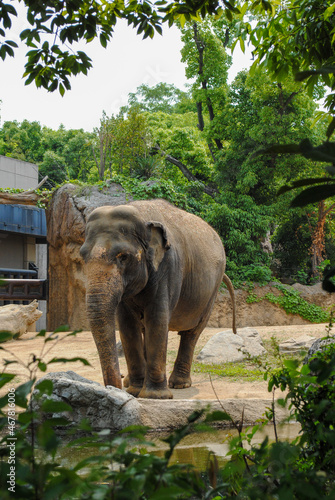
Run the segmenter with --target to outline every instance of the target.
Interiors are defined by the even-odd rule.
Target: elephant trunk
[[[95,276],[94,281],[89,280],[86,299],[88,317],[93,336],[98,352],[105,386],[110,385],[118,388],[122,388],[122,384],[116,347],[115,330],[115,325],[116,309],[120,301],[122,295],[121,286],[121,280],[119,276],[115,275],[113,276],[108,276],[108,279],[97,281]]]

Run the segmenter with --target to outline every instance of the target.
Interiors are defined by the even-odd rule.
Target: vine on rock
[[[247,303],[253,303],[260,302],[265,299],[274,304],[284,309],[287,314],[296,314],[309,321],[312,323],[321,323],[328,322],[330,317],[329,313],[319,306],[308,302],[302,298],[299,292],[279,283],[272,286],[280,291],[282,295],[277,296],[270,292],[263,297],[259,297],[255,292],[251,291],[246,300]]]

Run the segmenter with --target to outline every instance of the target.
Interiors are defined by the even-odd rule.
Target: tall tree
[[[138,165],[138,162],[149,155],[151,145],[151,137],[145,116],[141,113],[137,107],[131,107],[126,116],[121,112],[116,116],[108,117],[104,111],[99,128],[95,129],[96,139],[92,144],[92,148],[100,179],[103,179],[108,168],[110,176],[114,173],[127,174],[132,174]]]
[[[311,94],[317,84],[328,87],[329,91],[325,103],[332,120],[327,132],[329,137],[335,128],[335,48],[334,37],[335,9],[333,0],[287,0],[283,3],[272,0],[265,2],[254,2],[249,0],[239,2],[241,6],[241,17],[246,21],[239,23],[239,37],[235,42],[239,40],[243,49],[246,40],[250,41],[254,47],[253,52],[255,59],[254,66],[264,65],[277,81],[293,73],[301,81],[305,81]]]
[[[300,179],[312,173],[322,174],[322,165],[301,156],[288,156],[274,151],[266,155],[255,155],[257,151],[266,149],[273,144],[284,145],[288,143],[298,143],[307,136],[316,144],[323,135],[326,125],[312,128],[316,105],[303,88],[291,78],[279,83],[274,83],[264,69],[258,69],[252,75],[241,71],[231,86],[229,97],[230,102],[226,109],[226,143],[218,158],[217,167],[220,173],[222,191],[229,191],[230,206],[241,204],[242,197],[249,197],[253,204],[272,217],[272,231],[275,231],[275,254],[281,261],[283,250],[292,255],[300,253],[299,263],[313,275],[317,272],[317,267],[324,258],[325,237],[324,226],[334,208],[333,203],[326,207],[321,202],[316,209],[310,207],[296,216],[286,217],[293,194],[289,193],[278,198],[276,195],[279,188],[292,179]],[[282,268],[286,267],[286,271],[296,272],[298,261],[293,258],[291,263],[285,257]],[[308,220],[307,212],[316,212]],[[280,228],[285,223],[285,232]],[[303,234],[303,241],[297,234]]]
[[[258,69],[254,74],[249,74],[245,71],[239,73],[231,86],[229,97],[229,104],[225,109],[224,123],[226,143],[218,158],[217,166],[222,176],[223,186],[233,186],[237,192],[249,194],[257,204],[272,204],[278,189],[286,181],[292,178],[299,178],[313,171],[313,162],[301,157],[290,157],[280,154],[254,156],[259,149],[265,149],[273,144],[283,144],[295,142],[299,142],[307,136],[316,141],[322,137],[320,126],[318,130],[311,127],[315,115],[316,105],[299,84],[288,78],[282,83],[273,82],[265,70]]]
[[[202,23],[195,22],[187,23],[181,28],[182,38],[184,45],[181,51],[182,56],[182,60],[186,65],[186,76],[193,82],[191,86],[193,99],[196,103],[198,119],[198,128],[205,134],[211,154],[215,159],[215,150],[222,150],[222,144],[221,115],[225,107],[227,91],[227,80],[228,70],[231,63],[231,59],[227,54],[221,39],[216,35],[213,29],[214,20],[208,19]]]
[[[97,143],[91,142],[92,150],[100,181],[104,179],[105,172],[107,167],[111,170],[111,154],[112,132],[114,125],[115,120],[114,117],[109,118],[104,110],[102,116],[100,120],[100,126],[93,131],[97,137]],[[98,154],[96,153],[96,149],[98,149]]]
[[[185,107],[192,108],[192,104],[187,92],[183,92],[172,84],[169,84],[162,82],[152,87],[145,84],[138,86],[135,93],[130,93],[128,97],[128,105],[126,111],[135,106],[139,111],[157,112],[161,111],[170,114],[176,112],[185,111]]]

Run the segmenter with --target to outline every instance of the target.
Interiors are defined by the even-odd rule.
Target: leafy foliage
[[[0,154],[6,156],[34,163],[39,166],[39,173],[41,178],[48,174],[48,183],[52,185],[58,184],[71,179],[79,179],[85,181],[89,179],[91,170],[93,166],[93,160],[90,143],[93,135],[82,130],[67,130],[61,125],[57,131],[42,126],[37,122],[29,122],[25,120],[21,123],[14,121],[9,121],[4,123],[0,130]]]
[[[275,409],[274,404],[262,421],[252,428],[243,429],[242,422],[238,423],[223,410],[206,413],[201,410],[190,415],[187,423],[164,439],[169,447],[162,458],[148,450],[151,446],[146,437],[147,428],[132,426],[113,436],[108,429],[94,433],[84,420],[76,430],[81,433],[82,437],[74,436],[66,445],[74,456],[81,449],[88,448],[93,452],[84,459],[79,459],[71,468],[59,462],[59,452],[64,445],[57,430],[58,426],[66,427],[69,422],[60,415],[71,410],[67,403],[48,400],[54,386],[49,379],[35,385],[34,398],[42,397],[42,412],[54,414],[43,420],[33,411],[28,402],[38,370],[46,367],[42,357],[58,339],[56,334],[39,333],[46,340],[40,358],[31,356],[27,366],[29,380],[15,388],[13,374],[3,371],[0,377],[0,387],[6,388],[6,395],[0,399],[0,428],[10,434],[2,433],[0,455],[0,481],[4,500],[14,497],[31,499],[106,498],[125,499],[196,498],[205,500],[223,498],[289,498],[300,500],[333,498],[335,493],[334,460],[334,420],[335,396],[332,381],[335,375],[335,347],[329,347],[301,368],[296,361],[282,359],[281,369],[274,371],[268,370],[266,376],[269,380],[269,391],[275,387],[288,388],[286,399],[294,411],[294,417],[302,424],[302,435],[293,443],[278,441],[269,444],[268,437],[258,445],[252,444],[255,433],[268,421],[275,423]],[[171,464],[172,452],[185,436],[195,431],[208,430],[208,425],[217,422],[227,422],[238,431],[238,436],[230,440],[230,451],[225,464],[220,469],[216,456],[211,456],[207,473],[201,475],[188,464]],[[8,467],[12,466],[14,437],[15,441],[15,473]],[[17,415],[13,409],[12,399],[23,411]],[[20,360],[6,360],[4,369]],[[11,474],[15,476],[13,489],[9,491]],[[6,334],[0,333],[0,342]]]
[[[271,0],[266,2],[244,2],[241,8],[241,19],[256,13],[256,22],[252,23],[247,19],[245,24],[240,24],[239,38],[242,45],[248,37],[254,47],[253,53],[257,56],[253,67],[262,64],[271,72],[276,80],[280,80],[293,73],[299,81],[305,80],[311,96],[318,85],[326,85],[330,90],[325,103],[328,109],[330,117],[334,115],[335,100],[334,87],[334,64],[335,50],[333,26],[334,26],[335,12],[333,4],[330,0],[290,0],[285,3],[285,9],[277,1]],[[335,121],[333,117],[327,132],[329,138],[335,127]]]
[[[298,291],[289,286],[278,283],[273,285],[276,288],[282,293],[280,295],[276,295],[270,292],[263,297],[257,296],[254,292],[250,292],[246,302],[251,303],[260,302],[265,299],[274,304],[284,309],[289,314],[296,314],[309,321],[312,323],[321,323],[329,321],[331,315],[321,307],[310,303],[303,299]]]
[[[300,297],[300,293],[292,289],[280,284],[274,285],[278,290],[282,292],[282,296],[276,296],[273,294],[267,294],[266,299],[273,303],[278,305],[283,308],[287,313],[294,314],[298,314],[302,317],[313,323],[318,323],[327,322],[329,319],[329,314],[322,308],[314,304],[309,303]]]
[[[194,106],[186,92],[184,92],[177,88],[172,84],[162,82],[152,87],[145,84],[138,86],[135,93],[130,93],[128,97],[128,106],[122,109],[122,111],[127,111],[131,108],[134,107],[142,112],[148,112],[150,113],[161,112],[169,114],[177,112],[185,111],[188,107],[192,109]]]
[[[269,378],[269,390],[275,387],[288,390],[286,400],[294,410],[294,418],[301,424],[302,434],[299,440],[301,464],[302,471],[308,469],[322,470],[330,473],[334,482],[334,460],[335,430],[334,425],[335,399],[334,382],[335,366],[335,343],[331,343],[319,351],[305,364],[301,367],[295,360],[284,361],[281,369],[271,374]]]
[[[71,49],[77,42],[84,41],[88,43],[98,38],[102,46],[106,47],[111,38],[118,19],[123,19],[145,38],[152,38],[156,32],[162,35],[162,24],[167,22],[170,26],[178,20],[184,22],[195,17],[204,17],[208,14],[216,14],[223,11],[219,6],[218,2],[210,2],[204,0],[194,3],[188,0],[181,2],[163,0],[155,3],[148,1],[141,2],[134,0],[127,4],[117,1],[112,3],[106,2],[91,2],[87,0],[80,0],[76,3],[68,1],[64,4],[60,2],[49,1],[41,3],[30,0],[24,0],[25,9],[23,15],[26,19],[25,23],[26,27],[20,34],[21,41],[29,48],[25,69],[26,85],[34,81],[37,87],[43,87],[50,91],[54,91],[58,89],[61,95],[71,88],[70,77],[81,73],[86,75],[92,66],[92,61],[84,51]],[[0,56],[3,60],[8,56],[14,56],[17,43],[7,39],[7,32],[11,30],[13,18],[18,16],[18,12],[12,4],[2,2],[0,10]],[[224,0],[224,9],[230,17],[234,7],[234,0]]]

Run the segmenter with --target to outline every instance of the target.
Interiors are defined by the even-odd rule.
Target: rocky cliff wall
[[[266,300],[262,300],[258,302],[248,303],[247,300],[249,294],[248,290],[235,290],[237,317],[237,327],[288,325],[309,324],[309,322],[296,314],[288,314],[280,307]],[[214,306],[208,325],[212,327],[218,327],[231,328],[232,316],[232,306],[228,291],[224,291],[219,293]],[[311,304],[315,304],[320,306],[327,310],[334,306],[335,302],[335,296],[323,291],[320,283],[313,286],[305,286],[296,284],[291,287],[300,293],[301,297]],[[257,286],[251,291],[259,298],[263,297],[270,292],[276,296],[281,295],[281,292],[273,286],[270,285],[266,286]]]
[[[48,330],[53,330],[61,325],[68,324],[71,329],[79,329],[88,330],[89,326],[85,310],[85,277],[83,267],[83,262],[79,254],[79,250],[84,240],[86,218],[94,208],[105,205],[120,205],[132,201],[126,194],[120,185],[112,183],[102,189],[92,186],[84,188],[69,184],[62,187],[54,193],[47,214],[47,219],[49,250],[49,281]],[[309,322],[296,315],[286,314],[284,310],[266,300],[250,304],[246,302],[249,292],[242,290],[236,290],[237,316],[237,327],[279,325],[305,324]],[[232,309],[228,290],[218,295],[208,326],[224,328],[231,328],[232,322]],[[326,307],[330,307],[334,301],[333,297],[321,290],[321,286],[305,287],[298,285],[294,285],[304,298],[310,302]],[[270,291],[275,294],[280,293],[276,288],[268,287],[257,287],[252,291],[259,296],[264,296]]]
[[[51,331],[61,325],[67,324],[72,329],[89,329],[85,309],[85,278],[82,260],[79,253],[80,248],[84,241],[86,220],[91,211],[99,206],[110,205],[114,206],[124,204],[132,200],[118,184],[112,183],[102,189],[97,186],[81,187],[70,184],[64,185],[54,193],[47,212],[47,222],[49,250],[49,296],[47,329]]]

